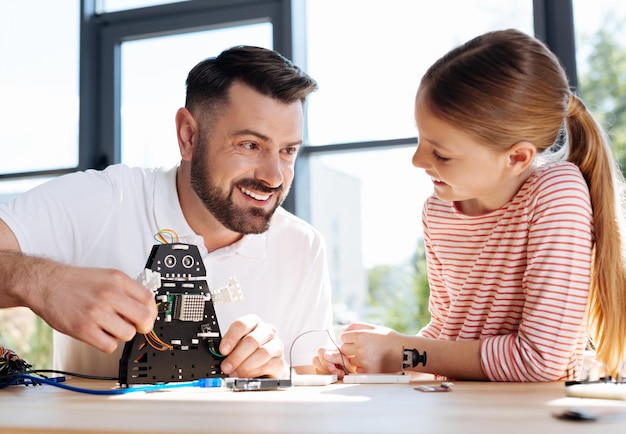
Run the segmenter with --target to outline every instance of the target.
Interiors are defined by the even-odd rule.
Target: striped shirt
[[[433,196],[426,201],[423,211],[424,238],[428,265],[431,322],[420,331],[421,336],[443,340],[481,340],[481,362],[484,373],[493,381],[548,381],[579,377],[586,337],[584,321],[590,279],[593,233],[593,220],[588,189],[579,169],[571,163],[562,162],[542,165],[528,178],[514,197],[501,208],[485,215],[467,216],[458,211],[452,203],[442,201]]]

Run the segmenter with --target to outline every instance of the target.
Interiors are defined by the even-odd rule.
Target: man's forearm
[[[31,308],[39,291],[53,275],[53,271],[60,266],[52,261],[40,258],[25,255],[19,252],[6,250],[0,250],[0,308],[23,306]]]

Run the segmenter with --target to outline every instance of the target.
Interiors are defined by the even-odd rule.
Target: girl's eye
[[[435,151],[433,151],[433,154],[436,160],[444,162],[451,160],[450,159],[442,156]]]

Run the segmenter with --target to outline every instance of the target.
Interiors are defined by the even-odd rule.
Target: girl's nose
[[[412,158],[412,163],[415,167],[424,169],[425,167],[426,169],[426,163],[424,158],[423,157],[423,149],[420,149],[419,142]]]

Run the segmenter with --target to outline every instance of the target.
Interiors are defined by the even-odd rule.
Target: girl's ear
[[[197,140],[198,132],[197,123],[190,111],[185,108],[180,108],[177,112],[175,117],[177,136],[180,153],[182,160],[191,161]]]
[[[536,147],[531,143],[527,141],[521,141],[512,146],[508,151],[509,157],[509,167],[513,170],[515,174],[520,174],[525,170],[533,163],[536,152]]]

